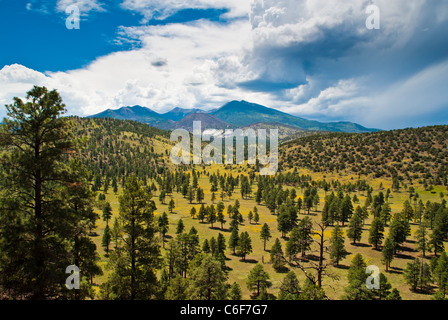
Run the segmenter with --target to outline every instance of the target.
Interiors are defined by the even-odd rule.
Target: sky
[[[393,129],[441,124],[448,124],[448,1],[440,0],[225,0],[0,0],[0,118],[6,115],[5,104],[10,104],[13,97],[24,97],[34,84],[59,91],[67,107],[68,114],[85,116],[124,106],[141,105],[163,113],[176,107],[214,109],[232,100],[244,100],[263,105],[304,118],[322,121],[352,121],[371,128]],[[73,19],[73,5],[80,12],[79,29],[67,29],[67,22]],[[377,28],[367,27],[374,23]],[[377,11],[371,11],[372,4]]]

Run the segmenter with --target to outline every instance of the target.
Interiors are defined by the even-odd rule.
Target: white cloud
[[[246,16],[248,15],[251,0],[173,0],[124,0],[121,5],[125,9],[141,13],[145,18],[145,20],[156,19],[164,19],[184,9],[225,9],[229,10],[225,17],[232,18]]]
[[[80,11],[81,15],[87,15],[89,12],[94,11],[102,12],[105,11],[104,5],[98,1],[96,0],[58,0],[56,4],[56,10],[60,12],[65,12],[67,7],[74,5],[78,7]]]

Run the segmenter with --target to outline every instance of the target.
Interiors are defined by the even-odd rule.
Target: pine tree
[[[272,237],[271,235],[269,226],[265,223],[262,227],[260,234],[260,239],[263,240],[264,247],[264,251],[266,251],[266,242]]]
[[[250,272],[247,281],[247,288],[250,290],[256,290],[256,294],[257,298],[259,296],[261,291],[266,290],[266,289],[271,287],[272,285],[269,274],[265,271],[262,265],[258,263]]]
[[[166,212],[163,212],[161,216],[159,216],[158,221],[158,229],[162,236],[162,240],[163,246],[164,247],[166,233],[168,232],[169,228],[169,221]]]
[[[253,249],[252,246],[252,242],[248,232],[242,232],[239,237],[238,246],[238,250],[240,255],[243,259],[244,262],[246,260],[246,256],[251,253]]]
[[[156,228],[154,224],[153,213],[155,209],[155,205],[151,198],[151,194],[146,193],[142,187],[142,183],[140,183],[135,175],[127,179],[123,193],[119,198],[120,207],[119,214],[123,235],[123,245],[112,252],[110,260],[112,271],[107,281],[111,291],[112,298],[125,300],[146,299],[153,297],[157,290],[157,284],[156,271],[161,265],[160,248],[157,240],[155,236]]]
[[[184,232],[185,227],[183,221],[183,219],[179,219],[176,229],[176,234],[180,234]]]
[[[251,210],[248,215],[249,223],[250,224],[252,224],[253,214],[253,213]]]
[[[199,255],[195,258],[198,262],[193,262],[190,268],[189,275],[190,273],[190,284],[188,290],[188,297],[193,300],[224,300],[227,296],[227,288],[226,281],[227,279],[221,267],[220,263],[215,260],[212,256],[208,255],[202,257]]]
[[[425,222],[421,222],[419,226],[419,227],[415,233],[416,245],[417,250],[422,252],[423,257],[427,256],[426,255],[426,251],[428,250],[429,246],[428,236],[426,223]]]
[[[381,244],[384,238],[384,226],[383,221],[379,216],[372,221],[371,226],[369,232],[369,243],[373,245],[377,250]]]
[[[172,279],[170,281],[165,294],[165,299],[168,300],[187,300],[188,298],[187,292],[189,284],[188,280],[179,275],[178,275]]]
[[[110,203],[109,202],[105,202],[102,208],[102,217],[103,219],[106,223],[108,225],[110,218],[111,220],[112,214],[112,208]]]
[[[293,271],[289,271],[285,277],[284,278],[280,287],[280,292],[278,298],[278,300],[300,300],[301,290],[301,288],[298,280],[296,275]]]
[[[333,228],[332,234],[330,240],[330,257],[331,261],[337,265],[335,266],[339,266],[339,264],[340,260],[344,259],[349,253],[346,251],[344,243],[344,234],[342,229],[337,225]]]
[[[88,186],[87,173],[80,162],[75,160],[70,163],[67,159],[68,154],[76,157],[77,140],[72,137],[71,122],[69,118],[62,116],[66,109],[57,90],[49,91],[44,87],[34,86],[26,95],[26,101],[15,97],[12,104],[6,106],[7,116],[0,125],[0,256],[0,286],[4,294],[13,299],[35,299],[39,300],[65,297],[79,300],[88,294],[84,289],[75,293],[68,293],[65,287],[60,285],[66,280],[65,268],[70,265],[87,268],[87,276],[91,277],[90,270],[100,270],[96,263],[97,256],[93,242],[88,237],[89,229],[93,227],[97,218],[92,208],[93,194]],[[82,282],[85,283],[84,272]]]
[[[241,300],[242,298],[242,292],[241,288],[238,283],[235,282],[231,285],[229,295],[229,300]]]
[[[194,219],[197,213],[196,208],[194,207],[192,207],[190,211],[190,216]]]
[[[229,249],[230,247],[233,251],[233,254],[235,254],[235,251],[238,246],[239,240],[239,236],[238,229],[234,228],[233,230],[232,228],[231,234],[229,238]]]
[[[348,227],[347,233],[347,237],[353,241],[352,243],[356,245],[356,241],[360,241],[362,237],[362,230],[363,232],[362,225],[362,219],[358,213],[355,213],[350,220]]]
[[[110,229],[108,225],[106,225],[102,239],[102,246],[105,247],[106,255],[107,257],[109,253],[109,247],[111,240],[111,234]]]
[[[279,239],[277,238],[274,243],[274,244],[271,249],[270,254],[270,259],[273,265],[273,268],[277,271],[279,271],[283,269],[285,265],[285,261],[283,252],[281,244]]]
[[[171,214],[172,212],[173,214],[173,210],[175,207],[175,202],[173,198],[172,197],[169,203],[168,208]]]
[[[388,271],[391,263],[394,257],[395,247],[395,246],[392,239],[389,236],[386,240],[382,250],[382,262],[384,263],[386,267],[386,271]]]

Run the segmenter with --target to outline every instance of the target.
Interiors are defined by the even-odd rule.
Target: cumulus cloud
[[[448,42],[444,40],[448,29],[448,2],[441,0],[376,0],[375,4],[380,8],[381,30],[366,29],[367,7],[372,1],[362,0],[315,0],[311,1],[285,0],[224,1],[200,0],[187,1],[173,0],[123,0],[121,7],[141,14],[147,19],[163,19],[183,9],[228,9],[227,17],[249,17],[245,19],[232,19],[225,23],[216,23],[204,20],[180,24],[123,26],[118,29],[116,43],[134,43],[134,50],[113,53],[97,59],[84,68],[70,71],[41,74],[17,65],[5,67],[0,72],[0,81],[8,85],[0,96],[3,100],[34,82],[52,85],[60,89],[73,111],[83,115],[92,114],[106,109],[135,104],[145,105],[161,112],[177,107],[215,108],[232,99],[243,99],[273,107],[300,116],[322,120],[352,120],[367,126],[385,129],[407,125],[417,125],[426,117],[428,123],[448,106],[446,90],[447,80]],[[97,0],[81,0],[87,10],[100,10],[104,7]],[[66,4],[75,0],[59,0],[59,4]]]
[[[56,10],[59,12],[65,12],[67,7],[74,5],[78,7],[82,15],[86,15],[90,12],[93,11],[97,11],[101,12],[105,11],[104,4],[96,0],[58,0],[56,4]]]
[[[232,18],[246,16],[248,15],[250,4],[250,0],[192,0],[188,1],[182,0],[124,0],[121,5],[125,9],[140,13],[144,16],[145,20],[158,19],[164,19],[184,9],[224,9],[228,10],[224,17]]]

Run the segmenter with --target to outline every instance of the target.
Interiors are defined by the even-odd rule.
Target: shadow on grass
[[[341,264],[339,265],[335,265],[333,266],[337,269],[346,270],[350,268],[350,266],[345,265],[341,265]]]
[[[402,268],[394,267],[389,267],[389,271],[388,269],[387,273],[396,274],[401,274],[403,273],[403,269]]]
[[[371,247],[371,245],[363,243],[354,243],[356,244],[351,243],[351,245],[358,247]]]
[[[396,258],[401,259],[412,260],[416,259],[413,256],[404,254],[396,254]]]
[[[240,262],[254,264],[258,263],[258,260],[252,259],[244,259],[246,260],[240,259]]]

